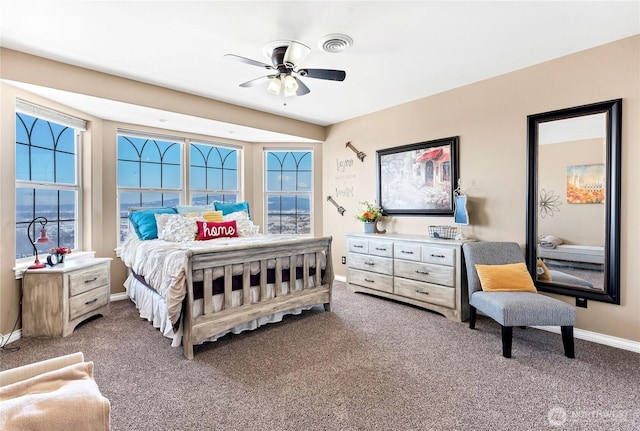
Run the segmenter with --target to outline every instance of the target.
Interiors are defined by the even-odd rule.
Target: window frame
[[[309,233],[294,233],[293,235],[305,236],[309,235],[313,236],[315,220],[314,216],[315,176],[315,156],[314,147],[263,147],[263,198],[264,210],[263,219],[264,233],[269,234],[269,196],[277,195],[278,196],[307,196],[309,200]],[[270,172],[267,167],[268,163],[267,159],[269,154],[274,152],[287,153],[308,153],[311,155],[309,176],[310,178],[310,190],[306,191],[294,191],[288,190],[268,191],[268,173]]]
[[[84,134],[87,130],[86,121],[49,108],[31,103],[17,98],[13,121],[18,121],[18,115],[23,114],[47,123],[53,123],[59,126],[70,129],[73,133],[75,182],[71,183],[60,183],[38,180],[17,179],[17,170],[14,175],[14,189],[17,195],[18,189],[33,190],[35,195],[38,190],[45,191],[67,191],[75,193],[74,206],[74,219],[62,221],[66,222],[73,221],[74,242],[70,249],[76,252],[81,248],[83,240],[82,205],[83,186],[82,169],[82,152]],[[17,199],[15,205],[15,229],[16,235],[22,235],[17,228],[22,227],[27,229],[31,221],[18,221],[17,212]],[[32,262],[35,255],[33,254],[15,259],[16,267]],[[58,224],[58,238],[60,234],[59,228],[61,221],[59,217],[60,209],[58,205],[58,216],[55,220],[47,218],[47,225],[50,229],[54,224]],[[70,246],[67,244],[58,244],[57,238],[51,240],[51,246]],[[33,199],[34,213],[32,219],[40,216],[35,213],[36,201],[36,195]],[[18,239],[16,236],[14,251],[17,256]],[[17,150],[18,137],[16,131],[14,144]],[[17,164],[17,152],[13,164]],[[51,152],[59,151],[54,147]],[[26,145],[30,146],[34,144],[30,142]],[[36,223],[32,227],[37,228]]]

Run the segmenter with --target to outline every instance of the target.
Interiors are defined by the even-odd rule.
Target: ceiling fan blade
[[[286,67],[292,68],[301,63],[304,59],[310,53],[311,49],[305,45],[295,41],[291,41],[284,55],[283,62]]]
[[[339,81],[343,81],[346,77],[346,72],[341,70],[323,69],[301,69],[297,71],[300,75],[300,76],[318,79],[330,80]]]
[[[310,93],[310,89],[299,79],[296,77],[294,77],[298,85],[298,88],[295,95],[300,96]]]
[[[274,67],[271,65],[247,58],[232,54],[227,54],[223,57],[231,60],[236,61],[247,64],[260,67],[271,70],[274,70]]]
[[[252,87],[258,85],[262,83],[275,77],[277,76],[275,75],[268,75],[270,76],[265,76],[254,79],[243,83],[238,86],[245,88],[250,87]]]

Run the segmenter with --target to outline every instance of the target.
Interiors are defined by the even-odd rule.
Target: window
[[[265,169],[266,231],[273,234],[278,233],[312,234],[311,204],[312,200],[313,155],[312,151],[265,150]]]
[[[172,207],[180,204],[181,200],[182,180],[182,144],[177,140],[165,137],[155,139],[151,137],[138,136],[131,134],[118,134],[118,193],[120,220],[120,242],[124,241],[128,232],[128,210],[132,207]]]
[[[215,201],[228,202],[238,202],[239,191],[238,150],[209,144],[197,143],[190,143],[190,178],[191,205],[207,205]]]
[[[193,205],[207,205],[215,201],[236,202],[240,194],[239,185],[239,150],[207,143],[195,143],[188,139],[163,136],[144,135],[128,131],[120,131],[118,135],[118,188],[119,210],[119,241],[123,242],[129,232],[128,217],[128,209],[134,207],[170,207],[189,202]],[[189,162],[187,168],[183,151],[188,148]],[[182,183],[186,177],[186,186]]]
[[[80,241],[80,223],[79,216],[80,200],[79,156],[81,132],[87,129],[84,120],[71,117],[59,112],[18,100],[16,106],[16,122],[15,126],[16,144],[16,259],[34,256],[33,247],[25,232],[35,217],[43,217],[47,220],[46,229],[50,244],[36,244],[39,253],[47,253],[48,248],[65,246],[76,250]],[[41,222],[32,223],[29,234],[35,241],[40,235]]]

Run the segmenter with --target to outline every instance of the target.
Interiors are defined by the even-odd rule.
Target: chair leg
[[[574,343],[573,330],[573,326],[562,326],[561,329],[563,343],[565,352],[565,356],[569,358],[575,358]]]
[[[469,328],[471,329],[475,329],[476,319],[476,308],[472,306],[470,306],[470,311]]]
[[[513,327],[507,326],[501,326],[502,330],[502,344],[503,356],[506,358],[511,358],[512,342],[512,333]]]

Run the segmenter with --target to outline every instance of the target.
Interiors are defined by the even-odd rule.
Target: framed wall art
[[[384,214],[398,215],[454,216],[454,199],[455,181],[459,177],[458,166],[458,136],[385,149],[377,151],[377,202],[383,208]]]

